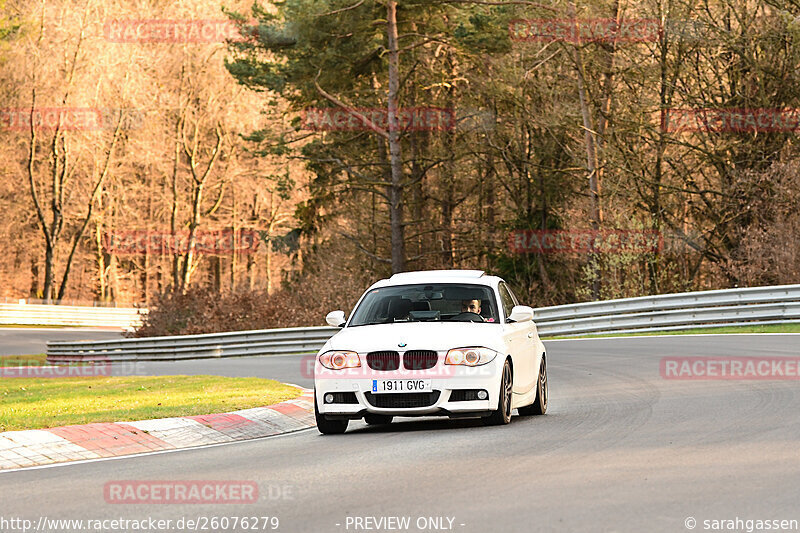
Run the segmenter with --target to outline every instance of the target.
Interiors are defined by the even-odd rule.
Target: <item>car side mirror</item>
[[[531,307],[525,306],[514,306],[510,315],[507,321],[516,323],[529,321],[533,320],[534,311]]]
[[[326,319],[327,324],[333,327],[343,327],[346,322],[346,318],[344,312],[340,310],[336,310],[338,311],[333,311],[327,314]]]

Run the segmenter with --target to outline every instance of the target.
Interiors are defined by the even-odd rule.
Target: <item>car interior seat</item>
[[[429,301],[425,300],[421,301],[413,302],[413,311],[429,311],[431,310],[431,306]]]
[[[390,300],[388,308],[388,318],[390,321],[407,318],[409,312],[413,310],[413,304],[411,300],[407,298],[398,298]]]
[[[490,301],[486,299],[482,299],[481,302],[481,316],[485,318],[491,318],[492,314],[491,313],[491,306]]]

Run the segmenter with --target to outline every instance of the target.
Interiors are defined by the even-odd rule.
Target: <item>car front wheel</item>
[[[345,432],[348,426],[349,420],[329,420],[323,415],[319,413],[317,402],[315,397],[314,401],[316,425],[321,434],[341,434]]]
[[[503,369],[497,410],[493,411],[491,415],[483,419],[486,425],[504,425],[510,423],[511,419],[511,412],[513,380],[510,362],[506,359]]]

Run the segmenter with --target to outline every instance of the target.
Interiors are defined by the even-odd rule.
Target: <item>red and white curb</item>
[[[116,423],[97,423],[59,427],[40,430],[13,431],[0,433],[0,470],[42,465],[79,460],[103,458],[166,450],[186,448],[266,437],[313,427],[315,423],[313,409],[313,390],[303,389],[302,395],[296,399],[269,406],[225,413]]]

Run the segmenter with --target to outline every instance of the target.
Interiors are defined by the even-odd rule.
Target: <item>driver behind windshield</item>
[[[462,313],[468,312],[477,314],[481,315],[481,300],[477,299],[471,300],[462,300],[461,309]],[[487,321],[486,317],[481,316],[485,323]]]

